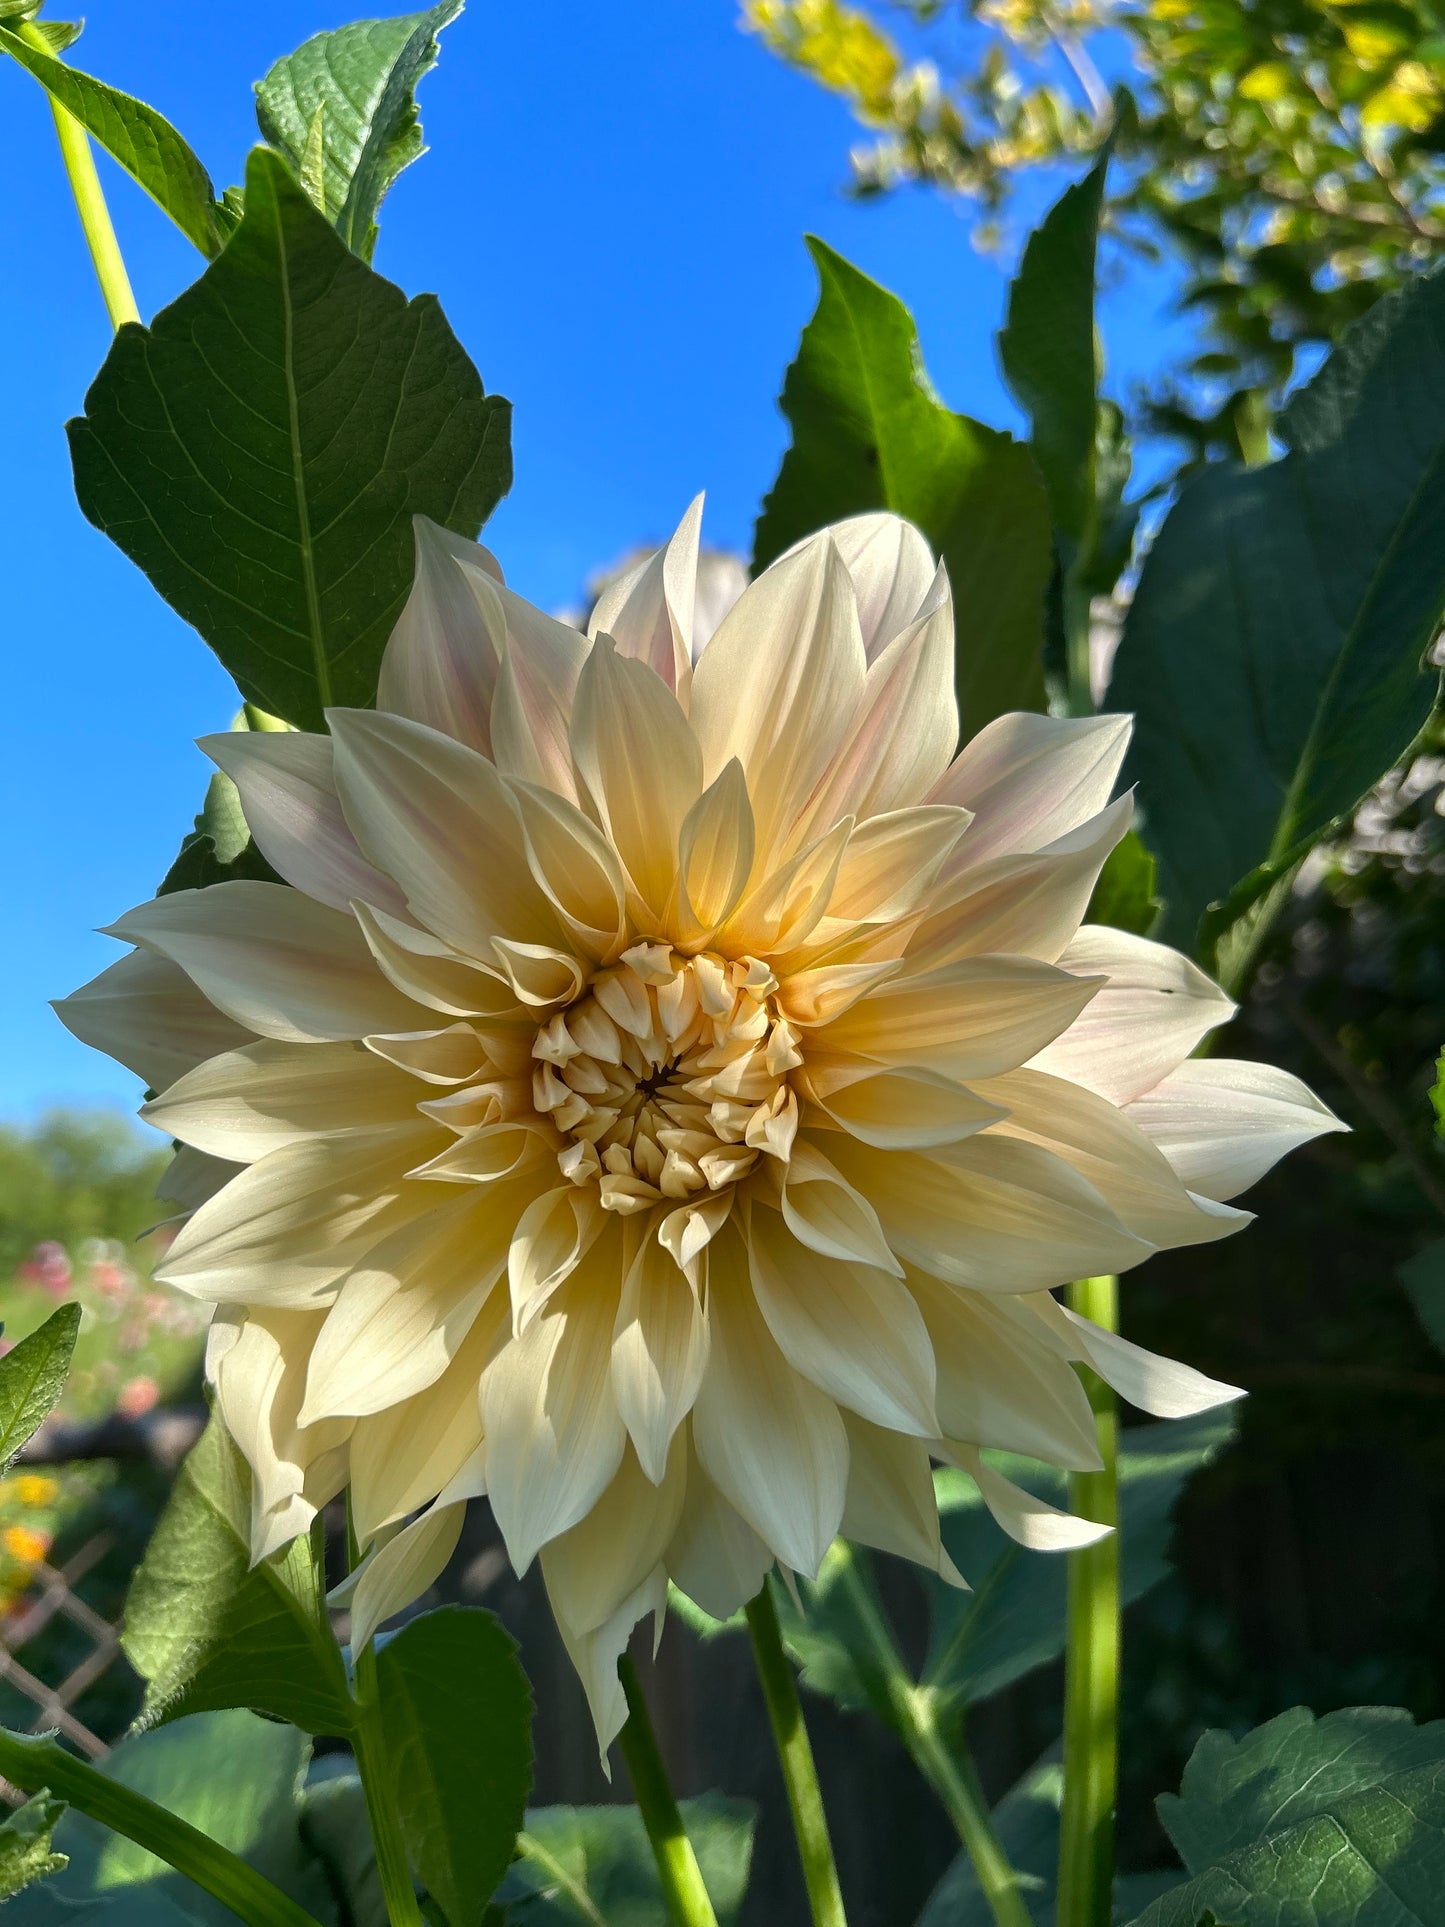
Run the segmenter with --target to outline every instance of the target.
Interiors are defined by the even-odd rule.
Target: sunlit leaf
[[[0,1473],[5,1472],[21,1449],[44,1422],[61,1396],[81,1322],[81,1307],[73,1302],[58,1307],[36,1331],[20,1341],[0,1361]]]

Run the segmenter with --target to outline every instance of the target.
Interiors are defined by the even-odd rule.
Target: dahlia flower
[[[1081,921],[1102,863],[1129,825],[1130,799],[1111,801],[1127,720],[1002,716],[958,752],[949,584],[917,531],[890,515],[860,516],[800,545],[748,585],[708,637],[695,607],[700,502],[667,547],[608,588],[584,637],[509,592],[488,553],[421,522],[414,589],[384,659],[376,711],[331,709],[328,734],[226,734],[202,745],[237,785],[256,842],[287,885],[240,880],[147,902],[111,928],[136,948],[62,1006],[69,1027],[130,1065],[156,1092],[142,1114],[182,1143],[163,1189],[185,1215],[160,1276],[215,1308],[207,1364],[221,1413],[254,1472],[254,1557],[285,1544],[348,1482],[364,1558],[351,1593],[356,1640],[427,1587],[455,1545],[466,1500],[486,1493],[518,1573],[537,1558],[605,1745],[625,1717],[615,1663],[635,1623],[663,1605],[668,1581],[719,1617],[752,1596],[773,1564],[810,1576],[839,1532],[957,1579],[940,1539],[930,1461],[964,1467],[1004,1529],[1033,1548],[1082,1544],[1102,1531],[1020,1491],[979,1455],[1000,1446],[1072,1469],[1099,1463],[1078,1360],[1147,1412],[1179,1416],[1237,1394],[1077,1318],[1050,1294],[1065,1281],[1236,1232],[1248,1216],[1227,1202],[1291,1147],[1339,1124],[1296,1079],[1274,1068],[1189,1055],[1233,1007],[1216,986],[1171,948]]]

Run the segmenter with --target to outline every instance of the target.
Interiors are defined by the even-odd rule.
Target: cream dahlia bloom
[[[608,589],[584,638],[506,590],[488,553],[420,523],[416,586],[384,659],[377,711],[331,710],[328,734],[226,734],[203,745],[237,784],[255,841],[291,887],[242,880],[145,903],[112,928],[137,948],[63,1006],[67,1024],[135,1069],[158,1092],[143,1114],[183,1143],[165,1189],[188,1215],[160,1275],[217,1308],[207,1362],[222,1414],[254,1471],[256,1557],[291,1539],[346,1482],[366,1559],[352,1597],[356,1638],[426,1587],[456,1544],[465,1500],[486,1493],[519,1573],[537,1557],[605,1744],[624,1719],[615,1661],[636,1621],[663,1605],[668,1579],[717,1616],[753,1595],[771,1564],[811,1576],[838,1532],[956,1578],[941,1544],[929,1461],[965,1467],[1005,1530],[1034,1548],[1081,1544],[1101,1529],[1048,1508],[991,1470],[979,1448],[1004,1447],[1075,1469],[1098,1464],[1078,1359],[1149,1413],[1182,1415],[1237,1394],[1076,1318],[1050,1294],[1062,1282],[1233,1233],[1248,1216],[1224,1202],[1336,1119],[1285,1072],[1189,1054],[1232,1005],[1191,963],[1163,945],[1080,923],[1101,864],[1129,824],[1129,798],[1110,803],[1127,722],[1003,716],[957,754],[949,584],[916,530],[888,515],[861,516],[799,546],[746,588],[703,647],[695,590],[700,502],[667,548]]]

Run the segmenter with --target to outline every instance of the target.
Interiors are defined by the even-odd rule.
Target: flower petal
[[[1039,1308],[1069,1347],[1069,1356],[1090,1364],[1120,1396],[1143,1411],[1160,1418],[1187,1417],[1246,1396],[1243,1389],[1214,1380],[1186,1365],[1150,1352],[1115,1333],[1108,1332],[1050,1299],[1051,1312],[1041,1302]]]
[[[842,740],[863,688],[865,664],[854,593],[841,557],[826,536],[816,538],[757,577],[724,620],[695,668],[690,718],[703,754],[704,780],[710,783],[734,755],[742,764],[754,810],[760,866],[776,863],[801,811]]]
[[[803,1246],[828,1257],[880,1268],[898,1278],[902,1271],[890,1248],[872,1204],[863,1192],[850,1183],[814,1141],[798,1139],[781,1181],[781,1210],[788,1229]]]
[[[413,517],[416,557],[412,590],[386,648],[381,665],[377,701],[379,709],[431,727],[483,753],[491,755],[490,716],[500,660],[505,646],[505,615],[497,590],[501,577],[494,556],[419,514]]]
[[[757,1594],[774,1559],[771,1550],[711,1481],[693,1448],[689,1454],[686,1501],[678,1528],[666,1552],[666,1567],[678,1589],[713,1618],[726,1619]]]
[[[668,904],[676,875],[680,831],[703,786],[701,753],[687,719],[668,685],[649,666],[620,655],[605,635],[597,640],[579,678],[571,728],[572,757],[603,827],[645,905],[657,918]]]
[[[1019,1544],[1036,1551],[1060,1551],[1078,1549],[1107,1537],[1114,1528],[1064,1512],[1013,1483],[984,1461],[975,1447],[957,1444],[949,1446],[948,1457],[974,1479],[986,1506],[1002,1529]]]
[[[488,1367],[481,1384],[481,1411],[487,1442],[489,1494],[515,1570],[523,1574],[540,1548],[586,1516],[613,1478],[622,1457],[627,1435],[610,1389],[610,1340],[616,1314],[621,1235],[614,1233],[600,1238],[568,1281],[554,1293],[544,1310]]]
[[[700,1462],[722,1495],[784,1563],[807,1576],[814,1576],[841,1522],[847,1479],[847,1441],[837,1405],[790,1367],[769,1332],[753,1296],[745,1248],[731,1225],[709,1248],[708,1308],[712,1343],[708,1364],[693,1412],[693,1437]]]
[[[863,513],[831,525],[826,533],[836,547],[853,584],[867,659],[871,663],[920,613],[936,581],[936,566],[927,541],[914,525],[888,510]],[[794,556],[819,537],[807,537],[785,553]]]
[[[1025,1061],[1074,1025],[1102,982],[1026,958],[984,956],[967,958],[919,976],[885,981],[814,1035],[817,1047],[831,1052],[844,1051],[892,1064],[919,1064],[961,1081],[996,1075]]]
[[[970,824],[966,812],[934,805],[896,810],[857,824],[848,840],[827,907],[827,916],[852,923],[896,921],[919,907],[928,896],[942,868]]]
[[[1229,1199],[1253,1185],[1286,1153],[1322,1134],[1349,1129],[1300,1080],[1282,1069],[1259,1063],[1215,1058],[1187,1061],[1128,1105],[1125,1114],[1157,1145],[1188,1189],[1215,1200]]]
[[[646,663],[685,706],[690,692],[693,645],[693,615],[696,601],[699,541],[704,498],[700,493],[692,502],[668,545],[643,559],[603,589],[589,619],[588,636],[611,635],[620,655]]]
[[[263,856],[288,883],[335,910],[346,912],[353,898],[360,897],[399,913],[405,906],[399,889],[363,856],[342,811],[334,780],[334,745],[329,737],[288,731],[256,732],[239,730],[200,738],[198,745],[237,786],[246,823]]]
[[[128,912],[106,931],[178,963],[208,1000],[254,1034],[288,1042],[322,1042],[361,1038],[367,1033],[416,1029],[419,1012],[379,971],[355,920],[280,884],[239,880],[167,895]]]
[[[694,1404],[710,1348],[707,1319],[690,1282],[653,1235],[642,1235],[624,1280],[613,1336],[611,1365],[613,1394],[644,1474],[656,1484],[661,1482],[675,1435]]]
[[[733,757],[690,807],[679,830],[677,872],[678,884],[673,933],[677,942],[692,947],[704,941],[737,907],[747,886],[755,858],[755,825],[741,764]]]
[[[681,1439],[670,1453],[662,1479],[653,1482],[644,1474],[632,1450],[626,1451],[614,1477],[585,1519],[544,1546],[540,1556],[544,1579],[556,1613],[574,1636],[592,1632],[605,1623],[659,1565],[681,1517],[687,1486],[687,1450]]]
[[[966,1585],[941,1542],[939,1515],[928,1449],[920,1440],[902,1436],[844,1412],[849,1445],[849,1480],[842,1526],[843,1537],[914,1562],[939,1574],[949,1585]]]
[[[1067,719],[1012,712],[991,722],[963,748],[928,799],[970,809],[976,819],[969,833],[969,850],[974,861],[1010,854],[1036,852],[1093,818],[1108,802],[1132,729],[1131,718],[1114,715]]]
[[[499,592],[507,619],[508,639],[493,702],[491,721],[493,755],[497,768],[507,776],[548,788],[572,801],[577,801],[570,747],[570,718],[580,672],[590,650],[586,638],[504,589]]]
[[[1030,1067],[1077,1082],[1122,1106],[1154,1087],[1186,1059],[1205,1035],[1233,1016],[1234,1003],[1200,970],[1174,949],[1118,930],[1086,925],[1059,958],[1059,966],[1096,986],[1101,975],[1105,981],[1070,1026],[1032,1058]]]
[[[141,1115],[158,1129],[216,1157],[246,1164],[280,1147],[312,1137],[403,1124],[413,1117],[420,1093],[413,1078],[380,1061],[359,1042],[300,1045],[263,1041],[207,1059],[142,1108]]]
[[[760,1205],[752,1211],[747,1234],[756,1302],[780,1350],[795,1370],[843,1406],[878,1425],[926,1439],[938,1435],[940,1427],[934,1406],[935,1366],[927,1329],[908,1287],[889,1272],[870,1265],[840,1262],[800,1246],[777,1213]]]
[[[137,950],[119,959],[87,984],[52,1006],[63,1024],[78,1040],[115,1058],[153,1090],[163,1091],[205,1059],[250,1043],[255,1034],[211,1004],[177,963],[147,950]]]
[[[355,1576],[355,1584],[349,1594],[351,1621],[349,1641],[353,1654],[362,1651],[384,1622],[425,1594],[442,1575],[460,1540],[466,1509],[464,1502],[443,1507],[435,1505],[369,1553]]]
[[[556,943],[560,934],[555,914],[535,882],[527,862],[519,816],[509,787],[486,757],[425,726],[367,711],[338,709],[327,712],[336,745],[336,779],[343,806],[364,853],[385,872],[402,881],[410,911],[429,930],[470,957],[491,961],[491,940],[498,935],[523,942]]]
[[[946,1076],[921,1066],[883,1067],[859,1057],[811,1053],[797,1080],[799,1090],[842,1130],[866,1144],[882,1149],[923,1149],[955,1141],[997,1122],[1005,1113],[1000,1106]]]

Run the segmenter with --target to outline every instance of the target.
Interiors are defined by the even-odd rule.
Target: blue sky
[[[607,9],[573,0],[543,9],[471,0],[420,95],[430,153],[405,175],[384,208],[376,266],[411,292],[435,289],[488,386],[513,399],[516,484],[487,533],[515,587],[546,607],[574,601],[587,574],[637,543],[665,537],[695,491],[708,489],[707,538],[743,549],[786,440],[774,396],[816,292],[801,234],[813,230],[910,302],[934,381],[949,404],[1001,425],[1018,421],[998,379],[993,344],[1006,288],[998,265],[972,252],[966,218],[931,193],[853,205],[838,192],[853,127],[844,108],[774,62],[736,26],[736,0],[640,0]],[[43,94],[24,73],[6,65],[7,191],[0,204],[0,323],[8,350],[0,516],[9,729],[0,768],[0,831],[9,916],[0,980],[0,1115],[25,1118],[52,1103],[133,1105],[134,1079],[70,1039],[45,1006],[119,953],[93,929],[151,894],[200,800],[208,768],[191,739],[227,724],[235,696],[209,651],[75,508],[63,431],[107,349],[108,329],[56,154]],[[177,0],[93,0],[73,62],[154,103],[186,133],[220,186],[238,178],[255,132],[250,85],[280,53],[359,10],[330,0],[226,0],[205,9]],[[198,273],[201,261],[146,198],[102,159],[103,175],[142,314],[150,316]],[[1180,330],[1167,316],[1168,285],[1151,275],[1132,277],[1106,300],[1102,317],[1116,388],[1157,364],[1160,340]]]

